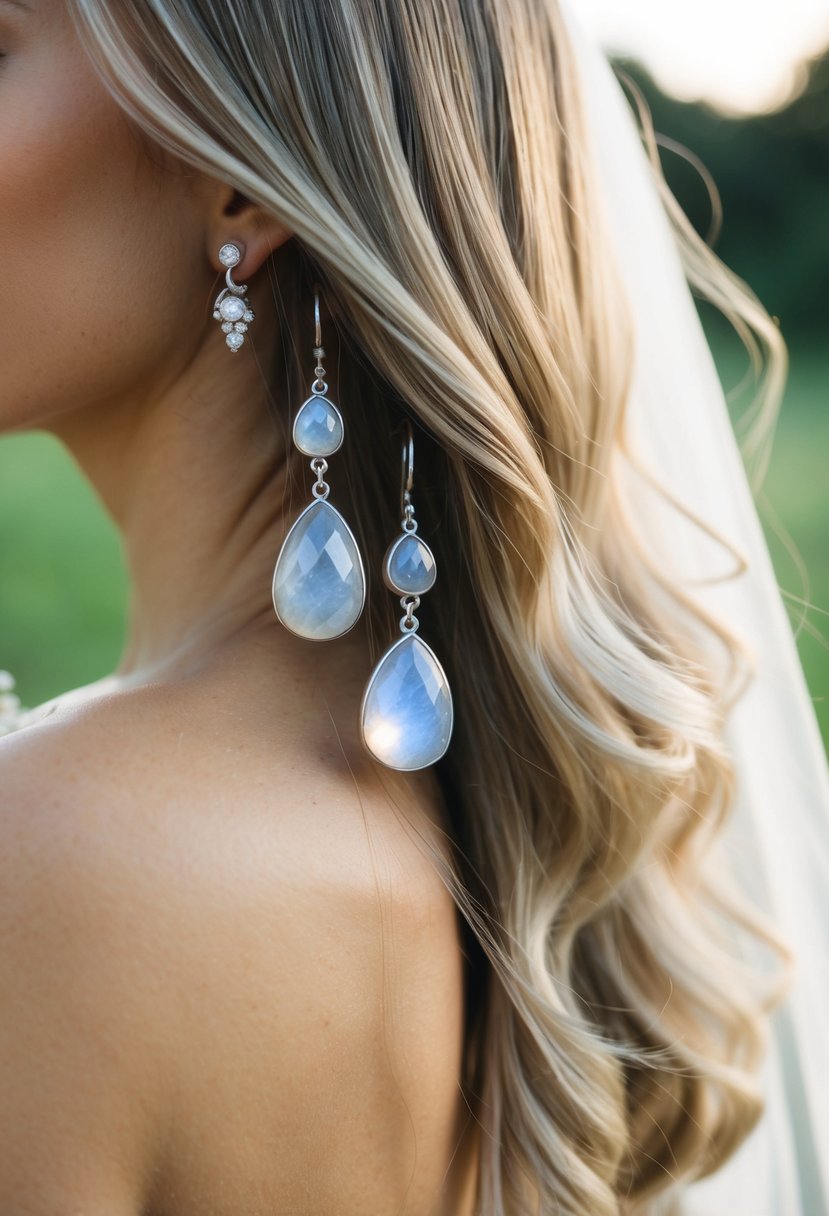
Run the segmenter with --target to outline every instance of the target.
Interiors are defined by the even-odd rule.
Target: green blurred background
[[[665,95],[641,66],[629,60],[616,61],[640,86],[651,109],[657,132],[689,149],[711,175],[722,199],[723,221],[713,245],[723,260],[748,282],[781,326],[792,356],[790,378],[775,437],[771,465],[758,504],[780,584],[790,614],[825,741],[829,744],[829,685],[827,521],[829,510],[829,304],[829,50],[807,62],[798,93],[775,111],[746,117],[728,117],[707,104],[682,102]],[[58,443],[45,434],[31,433],[0,438],[0,666],[14,673],[23,705],[34,705],[58,692],[93,680],[111,670],[119,656],[124,628],[127,582],[118,539],[87,483]],[[701,174],[668,143],[661,154],[669,183],[697,229],[706,236],[711,230],[712,204]],[[729,398],[749,364],[738,338],[709,309],[701,311]],[[744,392],[729,401],[735,421],[751,401]]]

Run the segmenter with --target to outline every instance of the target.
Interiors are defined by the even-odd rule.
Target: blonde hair
[[[279,253],[281,347],[293,400],[304,394],[312,284],[319,278],[340,338],[339,392],[348,418],[347,468],[361,549],[374,568],[397,526],[400,418],[408,414],[416,426],[418,517],[436,553],[440,577],[430,597],[429,639],[447,667],[457,707],[454,739],[438,769],[457,866],[444,876],[464,917],[470,963],[464,1084],[483,1126],[477,1201],[481,1216],[645,1212],[673,1185],[716,1169],[746,1136],[762,1110],[756,1078],[772,994],[737,974],[728,935],[735,925],[766,941],[767,930],[707,873],[704,850],[734,800],[735,774],[720,732],[725,715],[751,672],[742,643],[667,581],[636,535],[616,473],[631,383],[632,341],[625,301],[582,150],[584,123],[573,56],[556,0],[154,0],[123,7],[112,0],[71,0],[79,33],[116,97],[150,138],[183,161],[227,181],[284,222],[297,238]],[[754,436],[768,431],[779,397],[786,347],[761,305],[691,230],[663,187],[691,283],[723,308],[770,366]],[[394,604],[382,589],[366,607],[374,651],[395,632]],[[687,618],[708,630],[710,648],[691,646]]]

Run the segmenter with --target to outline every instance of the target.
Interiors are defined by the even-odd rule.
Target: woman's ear
[[[224,273],[225,269],[218,257],[219,250],[226,242],[238,245],[242,252],[242,259],[234,269],[236,281],[243,281],[256,273],[269,255],[293,235],[290,230],[275,217],[227,183],[216,182],[214,186],[213,199],[207,225],[208,248],[206,252],[210,263],[217,272]]]

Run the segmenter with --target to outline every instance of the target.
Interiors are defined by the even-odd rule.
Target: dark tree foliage
[[[748,282],[771,313],[779,317],[784,334],[791,343],[825,342],[829,331],[829,49],[802,65],[795,93],[780,108],[744,117],[729,115],[704,102],[683,102],[665,94],[643,66],[633,61],[617,59],[613,63],[634,79],[650,106],[657,135],[669,141],[660,151],[667,181],[697,230],[711,240],[720,257]],[[699,171],[670,146],[671,141],[683,145],[702,162],[714,180],[722,201],[722,224],[719,233],[712,234],[712,204]]]

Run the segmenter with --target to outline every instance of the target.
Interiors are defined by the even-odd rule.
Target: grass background
[[[0,437],[0,669],[8,669],[17,681],[16,691],[25,706],[33,706],[56,694],[107,674],[117,662],[124,633],[128,582],[119,537],[82,473],[57,439],[40,431]]]

